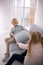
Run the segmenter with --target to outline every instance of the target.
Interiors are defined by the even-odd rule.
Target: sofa
[[[41,35],[43,35],[43,29],[38,26],[39,25],[33,24],[30,28],[29,31],[26,32],[26,34],[24,34],[25,32],[23,33],[21,32],[21,34],[18,34],[18,36],[22,36],[22,38],[25,38],[25,35],[27,34],[27,37],[25,41],[21,41],[21,40],[19,40],[20,38],[19,37],[17,41],[19,40],[19,42],[23,42],[25,45],[28,41],[29,40],[29,36],[31,31],[35,30],[41,33]],[[14,43],[12,44],[12,43],[10,44],[10,56],[12,56],[12,54],[15,54],[16,53],[16,54],[20,54],[23,53],[25,51],[25,49],[22,49],[17,46],[16,43]],[[14,62],[13,63],[12,65],[23,65],[21,63],[17,61]],[[15,36],[15,39],[16,39],[17,35]],[[22,40],[24,40],[22,39]],[[23,34],[23,35],[22,35]],[[23,35],[24,35],[24,36]]]

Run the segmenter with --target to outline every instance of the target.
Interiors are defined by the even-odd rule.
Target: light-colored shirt
[[[17,25],[16,27],[12,27],[10,33],[16,34],[17,33],[25,29],[22,25]]]
[[[43,50],[42,52],[42,47],[41,43],[36,43],[38,44],[32,44],[31,46],[31,50],[32,58],[29,58],[27,54],[26,55],[24,61],[24,65],[41,65],[42,63],[42,56],[43,58],[42,54]],[[28,44],[23,44],[19,43],[19,47],[23,49],[27,49],[28,48]]]

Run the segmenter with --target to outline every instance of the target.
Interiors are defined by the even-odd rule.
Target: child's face
[[[13,26],[16,27],[18,25],[14,22],[13,21]]]

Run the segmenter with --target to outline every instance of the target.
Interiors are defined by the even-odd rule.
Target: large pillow
[[[33,30],[40,32],[42,34],[43,33],[43,29],[38,26],[39,25],[34,24],[30,27],[29,32],[30,34],[31,31],[35,31]]]
[[[26,30],[24,30],[18,33],[16,33],[14,37],[15,37],[16,42],[24,42],[29,39],[29,32]]]

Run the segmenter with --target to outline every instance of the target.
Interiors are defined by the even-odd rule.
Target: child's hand
[[[14,37],[14,34],[12,33],[9,35],[12,37]]]
[[[19,46],[19,42],[15,43]]]

